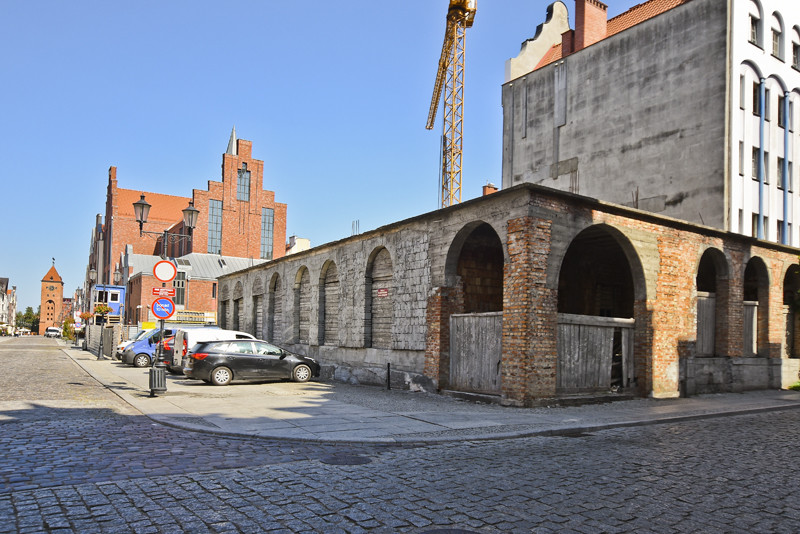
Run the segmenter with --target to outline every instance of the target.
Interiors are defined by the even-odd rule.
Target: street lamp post
[[[151,205],[145,199],[144,193],[142,193],[140,199],[133,203],[135,218],[139,224],[140,236],[147,234],[153,236],[162,236],[161,258],[167,259],[167,243],[177,243],[184,239],[191,242],[193,229],[196,225],[199,214],[199,210],[195,208],[191,200],[188,206],[182,210],[184,226],[187,230],[187,234],[170,234],[166,229],[162,232],[143,231],[143,226],[147,221]],[[165,367],[160,362],[161,344],[157,348],[157,354],[154,358],[150,372],[150,383],[151,397],[155,396],[156,392],[166,391]],[[163,343],[164,333],[164,319],[160,319],[161,343]]]
[[[105,358],[103,354],[103,335],[104,321],[101,327],[99,345],[97,360],[104,360]],[[93,283],[97,280],[98,272],[94,269],[89,269],[89,280]],[[90,300],[89,306],[93,306],[93,304]],[[90,293],[90,298],[91,300],[91,291]]]
[[[147,221],[151,205],[145,200],[145,196],[142,192],[140,199],[133,203],[135,217],[140,229],[140,236],[145,234],[162,237],[162,250],[161,254],[162,258],[166,258],[167,252],[167,242],[176,243],[183,239],[187,239],[190,243],[193,229],[196,225],[199,214],[199,210],[195,208],[192,201],[190,201],[188,207],[182,210],[184,227],[188,230],[188,235],[178,234],[172,234],[166,231],[160,232],[144,231],[143,226]]]

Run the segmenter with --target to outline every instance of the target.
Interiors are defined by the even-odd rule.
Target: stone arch
[[[392,340],[394,309],[393,265],[391,256],[387,248],[381,246],[373,250],[368,259],[365,275],[365,346],[384,349],[392,349]]]
[[[253,281],[251,286],[252,304],[252,316],[251,321],[252,329],[251,333],[257,338],[262,339],[264,338],[264,331],[265,327],[264,322],[264,290],[262,276],[256,276]]]
[[[321,272],[319,282],[319,324],[318,333],[320,345],[338,345],[339,321],[340,316],[339,309],[339,284],[338,271],[334,261],[328,259],[323,266]]]
[[[267,340],[275,343],[279,343],[283,342],[283,300],[281,290],[281,280],[280,276],[277,272],[272,275],[269,284],[267,308],[268,306],[268,317],[266,335]]]
[[[558,394],[628,389],[649,387],[651,362],[647,359],[649,351],[634,341],[645,339],[649,321],[646,311],[647,288],[641,261],[631,241],[617,228],[604,224],[586,226],[574,235],[561,258],[556,258],[554,263],[558,265],[557,298],[558,319],[556,389]],[[642,354],[633,351],[638,346]]]
[[[505,257],[505,248],[500,240],[499,235],[491,225],[482,221],[476,221],[464,226],[457,234],[448,250],[445,267],[445,278],[448,286],[460,288],[461,298],[457,313],[478,313],[502,311],[503,297],[503,277]]]
[[[306,344],[310,343],[309,331],[311,306],[311,282],[309,270],[306,266],[301,266],[296,273],[293,290],[294,310],[293,336],[296,343]]]
[[[748,357],[758,356],[763,357],[769,357],[769,289],[770,285],[768,268],[762,258],[755,256],[748,261],[745,268],[743,280],[743,298],[744,302],[743,335],[744,339],[743,356]]]
[[[800,358],[800,314],[800,282],[800,265],[793,264],[786,270],[783,281],[783,311],[785,318],[785,341],[782,357],[789,358]]]
[[[506,252],[498,232],[488,223],[478,220],[466,224],[454,237],[448,250],[445,262],[445,286],[440,289],[441,306],[436,308],[438,352],[438,380],[441,388],[485,394],[499,395],[501,388],[502,366],[502,320],[504,275]],[[481,340],[479,344],[468,343],[469,339]]]
[[[234,287],[233,294],[233,311],[231,319],[233,330],[241,330],[243,323],[244,308],[243,297],[243,285],[241,281],[237,281]]]
[[[727,345],[726,329],[726,321],[729,298],[729,263],[724,253],[717,248],[709,247],[703,251],[697,264],[695,280],[696,298],[696,348],[695,352],[698,357],[712,357],[722,352]]]

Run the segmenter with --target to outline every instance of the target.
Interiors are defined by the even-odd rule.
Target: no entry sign
[[[174,314],[175,310],[175,306],[173,301],[169,298],[165,297],[161,297],[154,301],[151,307],[153,314],[159,319],[168,319]]]
[[[177,268],[171,261],[163,260],[156,263],[153,269],[153,274],[159,281],[164,282],[170,282],[175,278],[177,273]]]

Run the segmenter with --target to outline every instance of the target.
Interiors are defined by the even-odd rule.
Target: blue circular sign
[[[168,319],[174,314],[175,310],[175,306],[173,302],[170,298],[165,297],[161,297],[154,301],[151,307],[153,314],[159,319]]]

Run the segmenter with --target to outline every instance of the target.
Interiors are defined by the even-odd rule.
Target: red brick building
[[[181,213],[191,200],[200,213],[191,241],[182,240],[167,247],[167,256],[177,257],[193,252],[245,258],[270,259],[281,257],[285,254],[287,204],[275,202],[275,192],[264,190],[263,161],[252,158],[252,141],[237,139],[234,128],[227,150],[223,155],[221,181],[209,181],[207,190],[193,189],[191,198],[118,187],[116,166],[109,167],[105,217],[94,240],[89,265],[98,269],[98,283],[113,283],[113,276],[126,245],[132,245],[135,254],[160,255],[162,251],[161,239],[154,240],[152,236],[139,234],[139,225],[135,218],[133,204],[143,194],[151,207],[144,231],[187,234],[183,226]]]
[[[64,282],[53,264],[41,281],[41,296],[40,311],[39,334],[43,335],[46,329],[53,326],[60,327],[63,319],[62,312],[64,301],[63,294]]]

